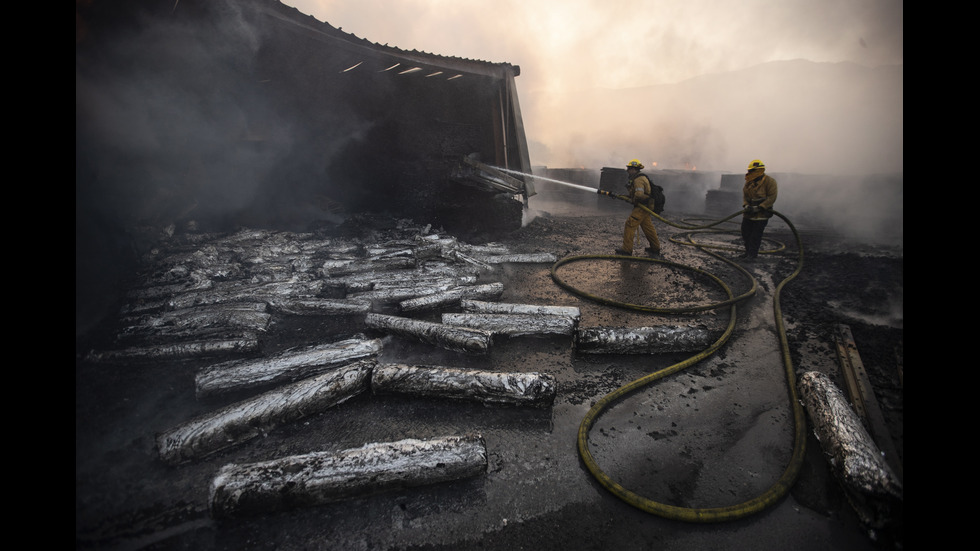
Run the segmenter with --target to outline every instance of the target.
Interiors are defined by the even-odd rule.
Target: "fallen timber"
[[[554,264],[558,259],[557,255],[550,253],[511,253],[509,254],[478,254],[469,256],[475,261],[487,264],[522,263],[543,263]]]
[[[221,518],[255,515],[323,504],[376,493],[471,478],[485,473],[487,468],[487,453],[485,443],[480,435],[437,437],[429,440],[408,439],[392,442],[370,443],[361,447],[332,452],[316,452],[262,462],[224,465],[214,477],[209,494],[209,508],[213,518]]]
[[[573,318],[553,315],[507,314],[463,313],[442,313],[442,323],[446,325],[486,330],[495,335],[503,335],[509,337],[540,335],[573,335],[576,327],[576,322]]]
[[[402,288],[409,286],[421,287],[447,285],[451,287],[474,285],[477,281],[477,276],[465,274],[457,275],[444,275],[438,274],[432,275],[428,275],[413,273],[404,274],[399,272],[395,272],[388,277],[380,277],[373,280],[373,289]]]
[[[470,254],[485,254],[489,255],[500,254],[508,254],[512,251],[504,245],[499,243],[486,243],[482,245],[474,245],[458,241],[457,237],[437,234],[431,234],[419,238],[420,242],[439,246],[444,257],[450,257],[452,253],[458,251]]]
[[[901,511],[903,499],[903,486],[843,394],[826,374],[811,371],[802,373],[797,384],[803,402],[814,428],[815,433],[835,475],[841,483],[851,504],[865,523],[876,528],[881,528],[892,520]]]
[[[372,306],[370,301],[353,298],[343,299],[309,298],[274,298],[269,301],[269,305],[275,312],[294,315],[357,315],[364,314],[370,311]]]
[[[236,338],[230,338],[217,340],[195,341],[131,347],[115,350],[91,351],[85,356],[86,360],[96,363],[117,363],[137,361],[180,360],[198,359],[237,354],[251,354],[260,351],[260,343],[256,336],[251,334],[247,334]]]
[[[305,281],[266,282],[253,283],[248,281],[236,280],[217,283],[211,288],[206,290],[197,290],[180,293],[158,301],[139,301],[125,306],[122,313],[132,315],[163,310],[176,310],[211,305],[233,303],[251,303],[268,302],[277,298],[296,296],[316,297],[322,295],[326,287],[324,280],[311,280]]]
[[[219,304],[231,302],[266,302],[285,297],[317,297],[322,295],[325,285],[322,280],[275,282],[254,284],[247,282],[236,281],[220,285],[207,292],[185,293],[172,298],[166,303],[170,309],[177,309],[212,304]]]
[[[264,263],[249,267],[248,272],[248,278],[252,281],[258,283],[289,282],[303,276],[316,277],[315,269],[317,271],[319,264],[308,258],[303,258],[284,263],[277,262],[271,263]]]
[[[156,444],[160,458],[167,463],[176,464],[198,459],[242,443],[283,424],[317,413],[344,402],[369,388],[371,371],[376,363],[372,360],[362,360],[326,373],[277,388],[249,399],[235,403],[205,414],[157,435]]]
[[[195,378],[197,396],[202,397],[287,382],[321,373],[341,365],[375,356],[380,353],[382,346],[380,339],[353,338],[332,343],[288,350],[273,357],[224,362],[206,367],[199,371]]]
[[[516,314],[550,315],[568,317],[578,321],[581,316],[580,309],[576,307],[523,304],[491,302],[469,299],[464,299],[460,301],[460,306],[464,312],[481,313]]]
[[[518,373],[495,372],[437,366],[425,366],[381,363],[374,368],[371,381],[371,389],[374,394],[401,394],[477,401],[487,404],[498,404],[543,407],[550,406],[554,401],[556,393],[556,382],[553,376],[536,372]]]
[[[477,279],[475,275],[465,273],[457,269],[452,269],[447,266],[428,266],[423,268],[412,270],[394,270],[386,272],[368,272],[329,278],[325,280],[327,286],[341,289],[349,296],[354,293],[363,292],[385,288],[396,288],[410,286],[421,286],[430,284],[439,285],[449,282],[453,283],[457,286],[472,285],[476,283]]]
[[[417,267],[417,261],[413,258],[385,258],[376,260],[364,259],[336,260],[328,260],[324,262],[321,269],[324,276],[328,277],[381,270],[410,269]]]
[[[496,282],[482,285],[465,286],[434,294],[402,301],[399,305],[402,312],[416,312],[456,305],[463,299],[478,299],[482,300],[497,299],[502,295],[504,288],[502,283]]]
[[[230,303],[219,305],[212,305],[168,311],[126,318],[121,321],[129,324],[119,331],[117,337],[124,338],[158,336],[185,337],[232,329],[265,332],[271,319],[265,303]]]
[[[716,338],[705,327],[665,326],[655,326],[653,327],[603,327],[577,328],[575,335],[575,347],[578,352],[589,354],[652,354],[678,352],[695,352],[703,350],[711,345]]]
[[[149,301],[162,300],[171,296],[184,292],[206,290],[213,287],[213,281],[205,274],[195,270],[185,277],[179,276],[184,281],[169,283],[155,284],[151,283],[145,286],[132,289],[126,293],[126,297],[131,300],[142,301]]]
[[[387,304],[397,304],[403,301],[446,292],[460,286],[456,281],[445,281],[443,282],[436,282],[425,285],[415,285],[399,287],[382,287],[360,292],[348,294],[349,298],[369,301]]]
[[[449,326],[443,324],[377,313],[368,313],[365,317],[365,326],[399,336],[413,339],[449,350],[471,354],[487,354],[491,344],[491,334],[486,331]]]

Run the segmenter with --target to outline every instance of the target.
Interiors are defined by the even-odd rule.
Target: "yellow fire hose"
[[[722,248],[695,242],[689,235],[688,242],[676,242],[694,247],[733,266],[752,281],[751,290],[736,297],[725,282],[712,274],[696,268],[659,259],[636,257],[632,261],[654,262],[697,272],[714,281],[725,291],[728,299],[711,305],[678,309],[660,308],[624,303],[585,293],[568,284],[558,276],[557,271],[563,265],[586,259],[620,259],[624,257],[612,255],[575,256],[560,260],[552,266],[551,276],[558,285],[575,294],[601,303],[634,310],[657,313],[684,313],[716,309],[726,306],[730,307],[730,320],[722,336],[705,350],[680,362],[639,378],[604,396],[588,412],[581,422],[578,433],[578,450],[585,465],[602,486],[627,503],[642,510],[665,518],[696,523],[721,522],[742,518],[758,512],[774,504],[784,496],[794,484],[804,460],[806,437],[806,424],[804,411],[796,392],[796,379],[784,326],[779,299],[782,288],[803,270],[803,247],[799,234],[789,219],[780,213],[772,211],[774,215],[785,221],[794,234],[799,252],[796,270],[779,283],[774,290],[773,306],[776,328],[780,342],[789,398],[793,413],[795,427],[793,452],[789,463],[777,481],[763,493],[742,503],[726,507],[692,508],[669,505],[637,494],[625,488],[605,473],[594,459],[589,448],[588,439],[590,430],[603,411],[622,398],[667,376],[678,372],[707,358],[725,344],[733,332],[736,324],[736,304],[755,295],[758,285],[754,277],[742,267],[726,258],[711,252],[708,248]],[[665,219],[641,205],[645,210],[665,223],[681,229],[698,230],[714,227],[743,213],[743,210],[707,225],[678,224]],[[599,190],[599,193],[630,202],[628,198]]]

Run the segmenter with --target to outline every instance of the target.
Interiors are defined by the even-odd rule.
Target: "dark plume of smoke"
[[[250,61],[259,46],[257,34],[237,15],[232,3],[215,2],[213,6],[165,10],[162,3],[135,3],[127,9],[114,2],[95,2],[92,9],[117,10],[112,17],[96,12],[76,48],[76,206],[121,224],[156,223],[185,215],[219,217],[247,205],[275,163],[289,151],[288,132],[278,137],[276,149],[260,146],[251,126],[263,101],[261,85],[251,80]],[[203,9],[222,10],[221,17],[202,18],[194,11]]]
[[[128,263],[165,230],[193,223],[201,230],[228,229],[254,221],[259,213],[267,223],[301,218],[277,214],[277,206],[310,206],[311,201],[290,201],[290,195],[308,192],[318,172],[321,177],[330,152],[320,141],[312,152],[294,113],[286,113],[274,87],[257,68],[266,35],[245,12],[249,4],[223,0],[202,2],[94,0],[76,4],[76,305],[95,300],[122,277]],[[301,175],[290,172],[296,158],[303,158],[307,172]],[[357,136],[347,125],[340,132],[347,140]]]

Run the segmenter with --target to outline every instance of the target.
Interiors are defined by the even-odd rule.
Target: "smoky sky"
[[[755,157],[788,171],[858,173],[902,172],[903,150],[903,3],[899,0],[748,0],[737,2],[722,0],[572,0],[560,1],[482,0],[285,0],[285,4],[361,38],[403,49],[494,62],[506,62],[522,67],[516,82],[533,165],[561,167],[619,165],[630,158],[641,157],[665,167],[737,171]],[[788,61],[809,62],[802,67],[782,64],[785,74],[758,66]],[[698,88],[697,83],[716,74],[729,77],[712,88]],[[866,74],[843,74],[842,64]],[[800,81],[815,83],[808,89],[799,88]],[[814,115],[832,113],[830,119]]]

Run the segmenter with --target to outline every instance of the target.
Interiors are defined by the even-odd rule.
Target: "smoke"
[[[553,166],[620,166],[633,157],[663,168],[739,171],[752,159],[760,158],[776,169],[789,172],[847,174],[899,173],[903,171],[903,73],[901,65],[872,69],[848,63],[816,63],[800,60],[768,63],[740,71],[702,77],[675,84],[626,89],[562,93],[526,98],[532,106],[546,101],[556,109],[540,126],[547,131],[528,137],[547,146],[536,151],[545,156],[531,162]]]
[[[231,6],[222,5],[222,18],[205,30],[198,21],[173,14],[133,12],[117,26],[102,18],[98,27],[88,29],[76,49],[76,171],[88,174],[76,181],[76,196],[96,212],[131,223],[152,222],[154,218],[197,209],[215,215],[240,208],[253,198],[261,181],[283,152],[257,149],[248,116],[262,100],[256,85],[242,79],[258,46],[254,30],[245,25]]]
[[[516,64],[522,68],[517,84],[532,164],[562,167],[620,166],[625,160],[642,157],[664,168],[738,170],[751,159],[761,158],[782,171],[810,173],[895,173],[903,171],[903,76],[903,4],[892,0],[831,0],[823,3],[804,0],[692,0],[685,2],[575,0],[560,2],[408,0],[394,3],[377,0],[286,0],[286,4],[370,41],[442,55]]]
[[[450,56],[513,63],[523,67],[517,83],[532,164],[559,167],[619,166],[632,157],[662,168],[739,171],[749,159],[760,158],[781,172],[862,174],[903,171],[902,3],[889,0],[811,2],[754,0],[736,4],[719,1],[609,3],[589,0],[558,3],[413,0],[393,3],[376,0],[290,1],[287,5],[374,42]],[[337,121],[338,136],[311,138],[293,124],[296,119],[266,105],[274,92],[249,71],[251,57],[261,49],[262,34],[237,16],[235,2],[214,2],[206,8],[167,2],[102,2],[75,5],[126,11],[152,5],[157,10],[114,27],[78,25],[76,52],[76,203],[83,211],[129,222],[187,215],[220,219],[255,204],[290,203],[283,194],[306,194],[309,175],[290,174],[291,165],[328,167],[330,157],[370,132],[372,122]],[[182,15],[191,8],[224,10],[206,30],[192,25]],[[270,198],[263,184],[275,180],[278,196]]]
[[[296,121],[304,119],[283,112],[271,86],[255,73],[254,63],[263,46],[263,31],[250,25],[237,2],[130,2],[126,0],[99,0],[76,3],[76,328],[89,309],[105,308],[120,279],[127,276],[134,258],[148,250],[171,223],[195,223],[201,231],[249,223],[247,216],[260,210],[263,218],[301,223],[327,211],[277,216],[276,208],[310,209],[311,202],[294,199],[322,173],[293,174],[290,170],[296,157],[316,158],[323,168],[330,153],[360,135],[348,125],[338,125],[339,136],[321,137],[335,142],[315,150]],[[201,9],[216,12],[202,18]]]

